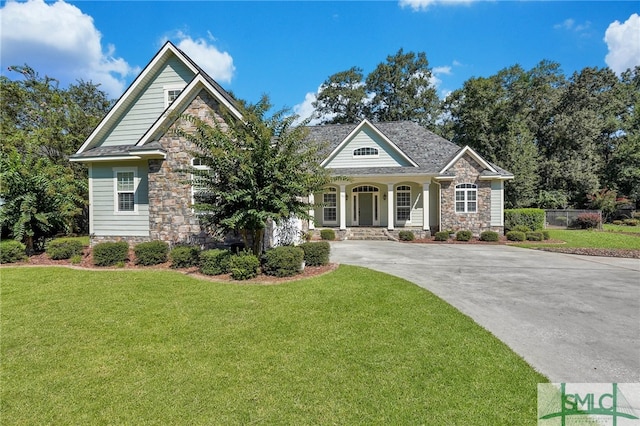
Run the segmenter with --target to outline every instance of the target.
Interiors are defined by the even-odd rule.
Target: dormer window
[[[182,91],[182,88],[165,88],[164,91],[165,97],[164,95],[165,101],[165,108],[171,105],[179,96]]]
[[[378,157],[379,153],[378,154],[378,149],[373,147],[361,147],[363,148],[358,148],[353,151],[353,156],[356,157]]]

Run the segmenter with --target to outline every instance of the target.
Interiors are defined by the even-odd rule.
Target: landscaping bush
[[[516,231],[525,233],[532,232],[533,230],[533,229],[525,225],[517,225],[510,229],[512,231]]]
[[[541,232],[543,236],[543,240],[549,240],[550,238],[550,232],[547,230],[542,230],[537,232]]]
[[[543,236],[542,232],[534,231],[536,232],[530,232],[526,233],[526,239],[529,241],[541,241],[543,240]]]
[[[471,231],[469,230],[461,230],[456,233],[456,240],[459,241],[470,241],[473,235]]]
[[[310,266],[314,266],[327,265],[330,259],[330,244],[327,242],[307,242],[309,243],[304,243],[299,246],[304,252],[304,260],[306,265]]]
[[[480,235],[480,240],[483,241],[491,242],[495,242],[499,241],[499,235],[497,232],[489,230],[485,230],[487,231],[483,231]]]
[[[229,263],[229,269],[231,273],[231,277],[235,280],[245,280],[257,276],[260,266],[260,261],[257,256],[254,255],[249,252],[245,252],[232,256]]]
[[[83,245],[81,241],[75,238],[61,238],[50,241],[47,245],[46,252],[49,257],[54,260],[69,259],[76,255],[81,255],[83,250]]]
[[[18,262],[26,258],[26,246],[20,242],[15,240],[6,240],[0,242],[0,263],[13,263]]]
[[[335,240],[335,231],[331,229],[322,229],[320,232],[321,239],[324,240],[328,240],[332,241]]]
[[[531,230],[544,228],[545,220],[545,212],[543,209],[529,208],[525,208],[521,209],[506,209],[504,212],[505,228],[513,231],[515,226],[520,225],[526,226]]]
[[[302,263],[304,259],[304,252],[300,247],[288,246],[282,246],[273,248],[264,253],[262,257],[262,271],[267,275],[281,277],[293,276],[301,272],[302,267]]]
[[[435,235],[434,240],[437,241],[447,241],[449,238],[449,232],[447,231],[438,231],[440,232],[436,232]]]
[[[93,263],[97,266],[110,266],[118,264],[124,264],[128,258],[129,244],[123,240],[119,242],[105,242],[96,244],[93,248]]]
[[[640,220],[636,219],[624,219],[623,224],[627,226],[638,226],[640,222]]]
[[[222,249],[213,249],[209,250],[201,251],[199,258],[200,264],[200,269],[203,274],[210,275],[220,275],[229,272],[229,268],[230,260],[232,255],[230,251]]]
[[[526,237],[526,234],[522,232],[518,231],[510,231],[506,234],[507,240],[512,241],[525,241]]]
[[[581,213],[576,219],[573,224],[574,226],[579,228],[584,229],[598,228],[600,224],[601,218],[600,214],[594,213]]]
[[[137,244],[134,248],[135,258],[135,263],[138,265],[148,266],[155,265],[166,262],[168,258],[169,247],[166,242],[156,240],[154,241],[146,242]]]
[[[177,246],[170,250],[169,256],[171,263],[171,268],[186,268],[196,266],[199,264],[199,259],[201,251],[199,247],[195,246]]]
[[[624,221],[622,220],[613,220],[612,223],[614,225],[623,225],[624,223]]]
[[[413,232],[411,231],[405,230],[403,230],[399,232],[399,240],[402,241],[411,241],[415,240],[415,236]]]

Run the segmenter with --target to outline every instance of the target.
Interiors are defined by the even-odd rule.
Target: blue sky
[[[469,78],[491,75],[516,63],[528,69],[544,59],[559,62],[567,75],[586,67],[610,67],[618,73],[630,66],[640,65],[640,1],[532,1],[410,0],[365,2],[295,1],[282,2],[214,1],[87,1],[47,2],[32,0],[26,2],[0,1],[0,61],[3,74],[17,79],[17,74],[6,71],[8,65],[28,63],[41,74],[59,78],[63,86],[78,79],[92,80],[115,98],[121,94],[166,40],[171,40],[185,51],[224,87],[243,99],[254,102],[266,92],[276,107],[289,107],[305,116],[309,111],[310,103],[322,82],[332,74],[358,65],[367,73],[401,48],[407,51],[426,52],[440,97],[458,88]]]

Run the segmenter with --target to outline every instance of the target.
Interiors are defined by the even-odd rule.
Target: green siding
[[[503,226],[503,185],[501,181],[492,181],[491,184],[491,226]]]
[[[104,164],[96,163],[92,165],[91,181],[92,189],[92,219],[93,233],[97,236],[149,236],[149,228],[148,171],[146,162],[108,163]],[[137,208],[137,213],[126,214],[114,212],[115,207],[114,176],[114,167],[137,167],[137,174],[139,181],[136,192]]]
[[[110,132],[105,137],[100,145],[104,146],[127,145],[135,144],[160,116],[165,109],[164,98],[164,86],[185,86],[194,76],[193,72],[186,67],[178,58],[173,57],[167,61],[154,78],[143,88],[139,97],[132,102],[130,107],[125,110]]]
[[[348,168],[371,167],[395,167],[402,166],[407,167],[411,165],[377,134],[369,128],[365,127],[348,142],[342,148],[326,166],[328,168]],[[377,148],[379,153],[378,157],[354,157],[353,152],[355,149],[369,147]]]

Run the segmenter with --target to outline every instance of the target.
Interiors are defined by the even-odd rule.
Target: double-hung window
[[[456,213],[473,213],[477,212],[477,186],[474,184],[465,183],[456,185],[455,192],[455,209]]]
[[[327,191],[323,195],[323,223],[337,223],[337,192],[336,188],[328,188]]]
[[[192,183],[191,187],[192,193],[192,204],[205,201],[207,193],[207,189],[203,181],[207,177],[200,174],[195,174],[195,172],[192,176]],[[211,169],[205,164],[204,164],[200,158],[193,158],[191,162],[192,167],[197,171],[200,170],[207,171]]]
[[[114,168],[114,182],[115,198],[114,202],[115,212],[122,213],[133,213],[137,212],[137,202],[136,192],[138,181],[137,168]]]
[[[396,192],[396,221],[410,221],[411,217],[411,190],[410,186],[404,185],[397,187]]]
[[[165,87],[164,90],[164,98],[165,108],[168,107],[178,98],[182,91],[182,88],[178,87]]]

